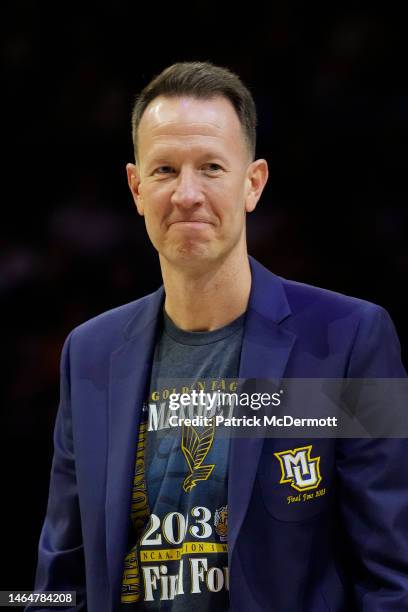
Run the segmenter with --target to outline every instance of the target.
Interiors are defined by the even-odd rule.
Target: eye
[[[209,163],[205,165],[204,168],[206,171],[210,171],[212,173],[222,170],[221,166],[219,164],[215,163]]]
[[[168,166],[161,166],[155,169],[155,173],[160,174],[168,174],[174,172],[174,170],[172,167]]]

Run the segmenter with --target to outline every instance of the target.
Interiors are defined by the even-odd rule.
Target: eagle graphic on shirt
[[[213,444],[215,433],[215,422],[213,418],[211,426],[202,429],[200,433],[192,426],[186,426],[183,422],[181,448],[187,463],[190,472],[183,481],[183,488],[186,493],[191,491],[196,485],[198,481],[208,480],[216,464],[212,464],[202,465]]]

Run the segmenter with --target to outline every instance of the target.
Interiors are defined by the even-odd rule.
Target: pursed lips
[[[199,218],[195,219],[183,219],[171,221],[168,225],[169,227],[172,225],[193,225],[210,224],[212,225],[213,223],[207,219],[204,219]]]

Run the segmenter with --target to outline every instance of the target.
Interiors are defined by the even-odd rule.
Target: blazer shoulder
[[[394,324],[388,312],[381,306],[366,300],[305,284],[282,279],[292,315],[285,321],[287,326],[308,341],[308,347],[313,346],[320,342],[320,346],[330,345],[332,351],[347,352],[348,358],[346,376],[355,378],[366,377],[405,377],[406,373],[401,362],[401,348]]]
[[[310,312],[314,311],[320,314],[335,315],[359,314],[362,316],[372,316],[377,313],[384,312],[384,308],[377,304],[360,298],[351,296],[323,288],[279,277],[283,284],[285,291],[292,313],[295,315],[301,312]]]

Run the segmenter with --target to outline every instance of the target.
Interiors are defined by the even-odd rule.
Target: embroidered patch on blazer
[[[303,491],[315,489],[320,485],[322,478],[320,471],[320,457],[312,457],[312,445],[306,446],[274,453],[280,464],[281,470],[281,475],[280,484],[288,484],[297,491]]]

